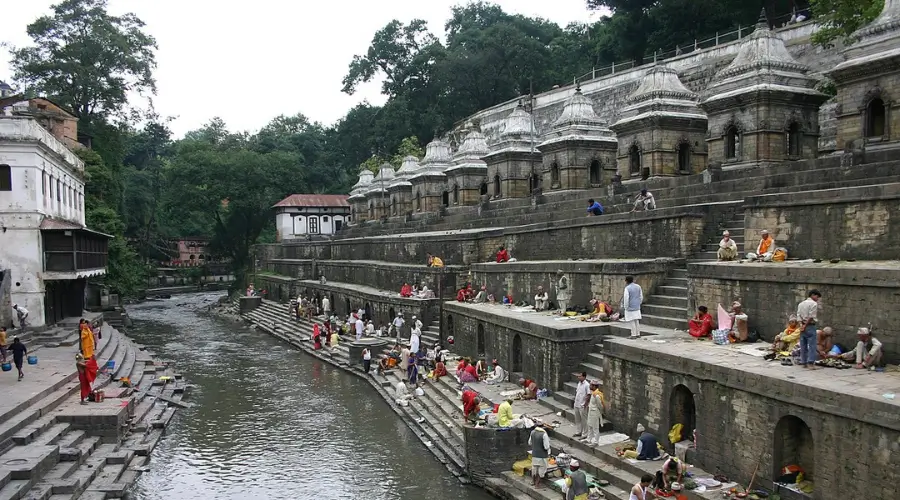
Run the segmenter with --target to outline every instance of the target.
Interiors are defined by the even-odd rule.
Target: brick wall
[[[720,470],[731,479],[746,485],[760,460],[757,485],[768,488],[779,467],[800,460],[816,485],[813,498],[826,500],[851,498],[851,491],[867,491],[872,498],[891,498],[900,479],[900,456],[896,451],[900,436],[896,405],[799,385],[789,381],[704,363],[697,360],[654,352],[632,345],[610,342],[607,346],[603,391],[610,401],[609,416],[619,430],[633,435],[635,427],[639,422],[666,444],[668,431],[677,418],[673,411],[676,405],[675,388],[680,385],[692,392],[696,415],[698,447],[694,464],[708,471]]]
[[[796,312],[797,304],[805,299],[809,290],[815,288],[823,293],[820,324],[833,326],[835,341],[846,347],[856,345],[856,329],[871,323],[877,327],[877,334],[884,345],[887,362],[896,363],[900,358],[900,314],[896,306],[900,300],[900,270],[894,262],[882,263],[861,262],[840,264],[788,263],[702,263],[688,264],[689,282],[689,308],[693,310],[700,305],[706,305],[712,310],[719,302],[727,307],[733,300],[740,300],[749,318],[750,328],[757,330],[768,342],[786,326],[788,317]]]
[[[778,195],[759,196],[746,199],[745,224],[748,234],[754,235],[763,229],[768,229],[779,246],[785,246],[791,258],[896,259],[900,253],[900,218],[896,214],[900,213],[900,183],[852,188],[839,188],[806,193],[795,198]]]

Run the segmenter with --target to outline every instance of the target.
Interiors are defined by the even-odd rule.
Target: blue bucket
[[[109,360],[106,365],[109,370],[114,370],[116,364],[114,360]]]
[[[3,362],[1,366],[2,366],[2,371],[7,372],[12,370],[12,366],[11,363],[7,362]]]
[[[38,359],[37,356],[31,355],[30,354],[27,358],[27,363],[30,365],[35,365],[38,363]]]

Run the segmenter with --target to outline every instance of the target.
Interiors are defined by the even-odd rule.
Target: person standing
[[[95,359],[91,358],[86,360],[80,353],[76,353],[76,364],[79,379],[81,404],[86,404],[86,400],[92,389],[92,384],[96,378],[99,368]]]
[[[556,297],[559,304],[559,310],[561,315],[565,315],[568,302],[571,298],[571,291],[568,284],[568,279],[563,270],[557,270],[557,276],[558,280]]]
[[[24,378],[23,367],[23,363],[27,350],[26,346],[20,341],[19,337],[14,337],[13,342],[9,349],[13,355],[13,360],[18,372],[18,380],[20,381]]]
[[[575,437],[580,437],[587,440],[588,434],[587,416],[590,399],[590,385],[586,379],[586,372],[581,372],[578,376],[578,383],[574,401],[574,409],[576,424],[576,432]]]
[[[368,348],[364,348],[362,352],[363,367],[366,374],[369,374],[371,365],[371,353]]]
[[[420,331],[414,328],[411,332],[410,341],[410,352],[414,355],[418,353],[420,348]]]
[[[25,332],[27,325],[26,321],[30,312],[24,307],[18,306],[16,303],[13,307],[16,312],[18,321],[19,321],[20,329],[21,333]]]
[[[359,341],[361,340],[364,334],[365,328],[364,322],[360,316],[357,316],[355,323],[356,340]]]
[[[626,284],[623,297],[622,308],[624,311],[624,321],[629,324],[631,332],[630,338],[635,339],[640,337],[640,331],[641,307],[643,300],[642,288],[638,284],[634,283],[634,277],[629,275],[625,279]]]
[[[400,343],[401,338],[401,334],[402,328],[405,323],[402,312],[398,312],[396,316],[392,321],[391,328],[395,330],[397,343]]]
[[[93,333],[86,321],[82,319],[80,326],[80,350],[85,359],[93,359],[96,345]]]
[[[7,354],[7,331],[5,327],[0,327],[0,361],[6,362]]]
[[[536,426],[530,434],[528,443],[532,448],[532,473],[533,487],[540,488],[540,483],[546,473],[549,466],[549,458],[551,450],[549,435],[542,427]]]
[[[322,300],[322,304],[323,314],[326,318],[330,317],[331,313],[331,304],[329,299],[326,295]]]
[[[800,363],[805,368],[812,369],[816,368],[814,364],[817,357],[817,315],[820,307],[819,302],[821,294],[818,290],[814,289],[809,291],[807,299],[798,304],[797,317],[801,324],[800,351]]]
[[[587,417],[588,425],[587,443],[590,445],[599,445],[600,428],[604,425],[603,416],[603,412],[605,404],[602,393],[600,390],[600,382],[597,380],[591,380],[590,385],[591,392],[590,401]]]

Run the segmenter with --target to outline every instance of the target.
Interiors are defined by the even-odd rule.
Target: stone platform
[[[758,484],[769,488],[783,465],[800,464],[818,491],[852,491],[866,486],[877,498],[890,498],[900,474],[898,452],[900,440],[900,403],[894,396],[900,389],[900,374],[824,368],[815,371],[763,360],[758,349],[766,343],[720,346],[690,338],[685,333],[663,333],[638,340],[608,338],[604,341],[606,365],[603,392],[614,402],[609,415],[619,428],[630,429],[641,423],[663,440],[675,422],[699,433],[695,464],[706,469],[736,471],[736,479],[745,484],[759,462]]]

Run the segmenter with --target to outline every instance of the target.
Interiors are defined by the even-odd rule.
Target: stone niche
[[[704,92],[700,106],[708,115],[708,157],[710,162],[721,162],[727,167],[802,159],[812,159],[818,156],[819,119],[817,110],[829,97],[814,89],[817,79],[810,75],[810,68],[796,61],[788,51],[781,36],[770,29],[763,12],[753,34],[742,41],[737,55],[728,67],[717,73],[708,89]]]
[[[650,260],[612,260],[535,262],[481,263],[471,264],[473,288],[479,289],[483,285],[487,287],[487,291],[498,297],[510,292],[516,302],[524,300],[533,305],[533,298],[539,286],[543,286],[551,301],[556,302],[557,271],[562,269],[568,277],[572,298],[568,304],[587,307],[592,297],[606,301],[618,309],[624,289],[624,278],[628,275],[634,276],[636,281],[648,294],[665,279],[666,274],[678,261],[666,258]]]
[[[868,490],[876,498],[892,498],[900,477],[900,458],[892,450],[900,440],[900,420],[894,403],[852,395],[853,385],[841,385],[837,392],[825,387],[827,383],[811,385],[697,359],[649,344],[636,344],[627,340],[614,339],[605,342],[604,393],[610,403],[609,417],[621,432],[632,433],[639,422],[657,436],[671,453],[667,435],[673,424],[693,425],[697,432],[698,447],[691,464],[709,471],[718,470],[740,484],[747,484],[758,465],[755,484],[771,490],[783,466],[799,464],[816,486],[811,496],[792,494],[781,489],[782,498],[806,498],[842,500],[854,496],[846,492]]]
[[[437,212],[444,206],[449,206],[450,196],[447,190],[447,178],[444,171],[451,166],[452,155],[450,145],[446,142],[436,138],[426,146],[426,154],[418,169],[409,179],[411,186],[411,209],[413,213],[432,212]]]
[[[487,165],[487,196],[492,199],[505,198],[522,198],[530,196],[532,192],[540,186],[541,155],[536,149],[536,136],[531,114],[520,103],[504,122],[503,128],[498,142],[492,145],[489,153],[483,158]]]
[[[447,189],[449,197],[449,205],[454,206],[476,205],[480,203],[482,195],[487,194],[487,165],[482,159],[488,152],[488,147],[485,139],[479,130],[472,129],[468,133],[453,158],[453,164],[443,172],[447,177]]]
[[[834,341],[846,348],[854,347],[857,341],[856,332],[859,327],[866,327],[870,322],[876,329],[876,334],[883,344],[886,362],[897,363],[900,358],[900,314],[897,310],[897,289],[900,285],[900,268],[896,261],[880,262],[849,262],[833,264],[827,261],[820,263],[807,262],[765,263],[688,263],[689,310],[695,310],[697,306],[705,305],[712,310],[717,304],[728,304],[738,299],[748,315],[750,329],[758,331],[764,340],[769,342],[785,328],[789,316],[796,313],[797,305],[805,299],[809,290],[818,289],[823,293],[820,326],[833,326]]]
[[[900,258],[900,220],[897,216],[900,211],[900,183],[858,187],[837,188],[804,193],[802,200],[778,194],[750,197],[745,200],[745,227],[748,235],[757,235],[764,228],[775,237],[776,246],[787,247],[789,257],[796,258],[894,260]]]
[[[900,53],[897,49],[900,38],[900,0],[885,0],[882,12],[874,21],[854,34],[858,41],[844,49],[844,60],[828,73],[837,83],[837,149],[845,149],[865,146],[875,148],[893,143],[891,147],[896,147],[900,134],[892,132],[900,129]]]
[[[585,354],[592,351],[596,343],[600,342],[607,327],[602,323],[592,323],[568,321],[556,321],[553,316],[530,313],[517,313],[501,305],[481,305],[453,302],[445,302],[443,309],[443,318],[441,330],[444,337],[453,336],[455,340],[452,351],[463,356],[477,357],[483,355],[488,359],[496,359],[511,373],[521,373],[537,382],[539,386],[559,390],[571,377],[572,370],[584,360]]]
[[[679,79],[675,70],[661,65],[652,67],[638,87],[627,99],[618,121],[610,127],[616,133],[619,147],[618,158],[618,171],[624,179],[635,179],[662,176],[687,175],[698,173],[706,168],[706,139],[707,122],[706,115],[697,105],[697,95],[686,88]]]
[[[542,190],[547,191],[558,190],[581,189],[607,184],[615,173],[617,142],[615,137],[604,121],[595,113],[592,100],[583,95],[580,88],[576,88],[574,94],[566,101],[561,115],[552,124],[538,148],[542,155],[543,171]]]

